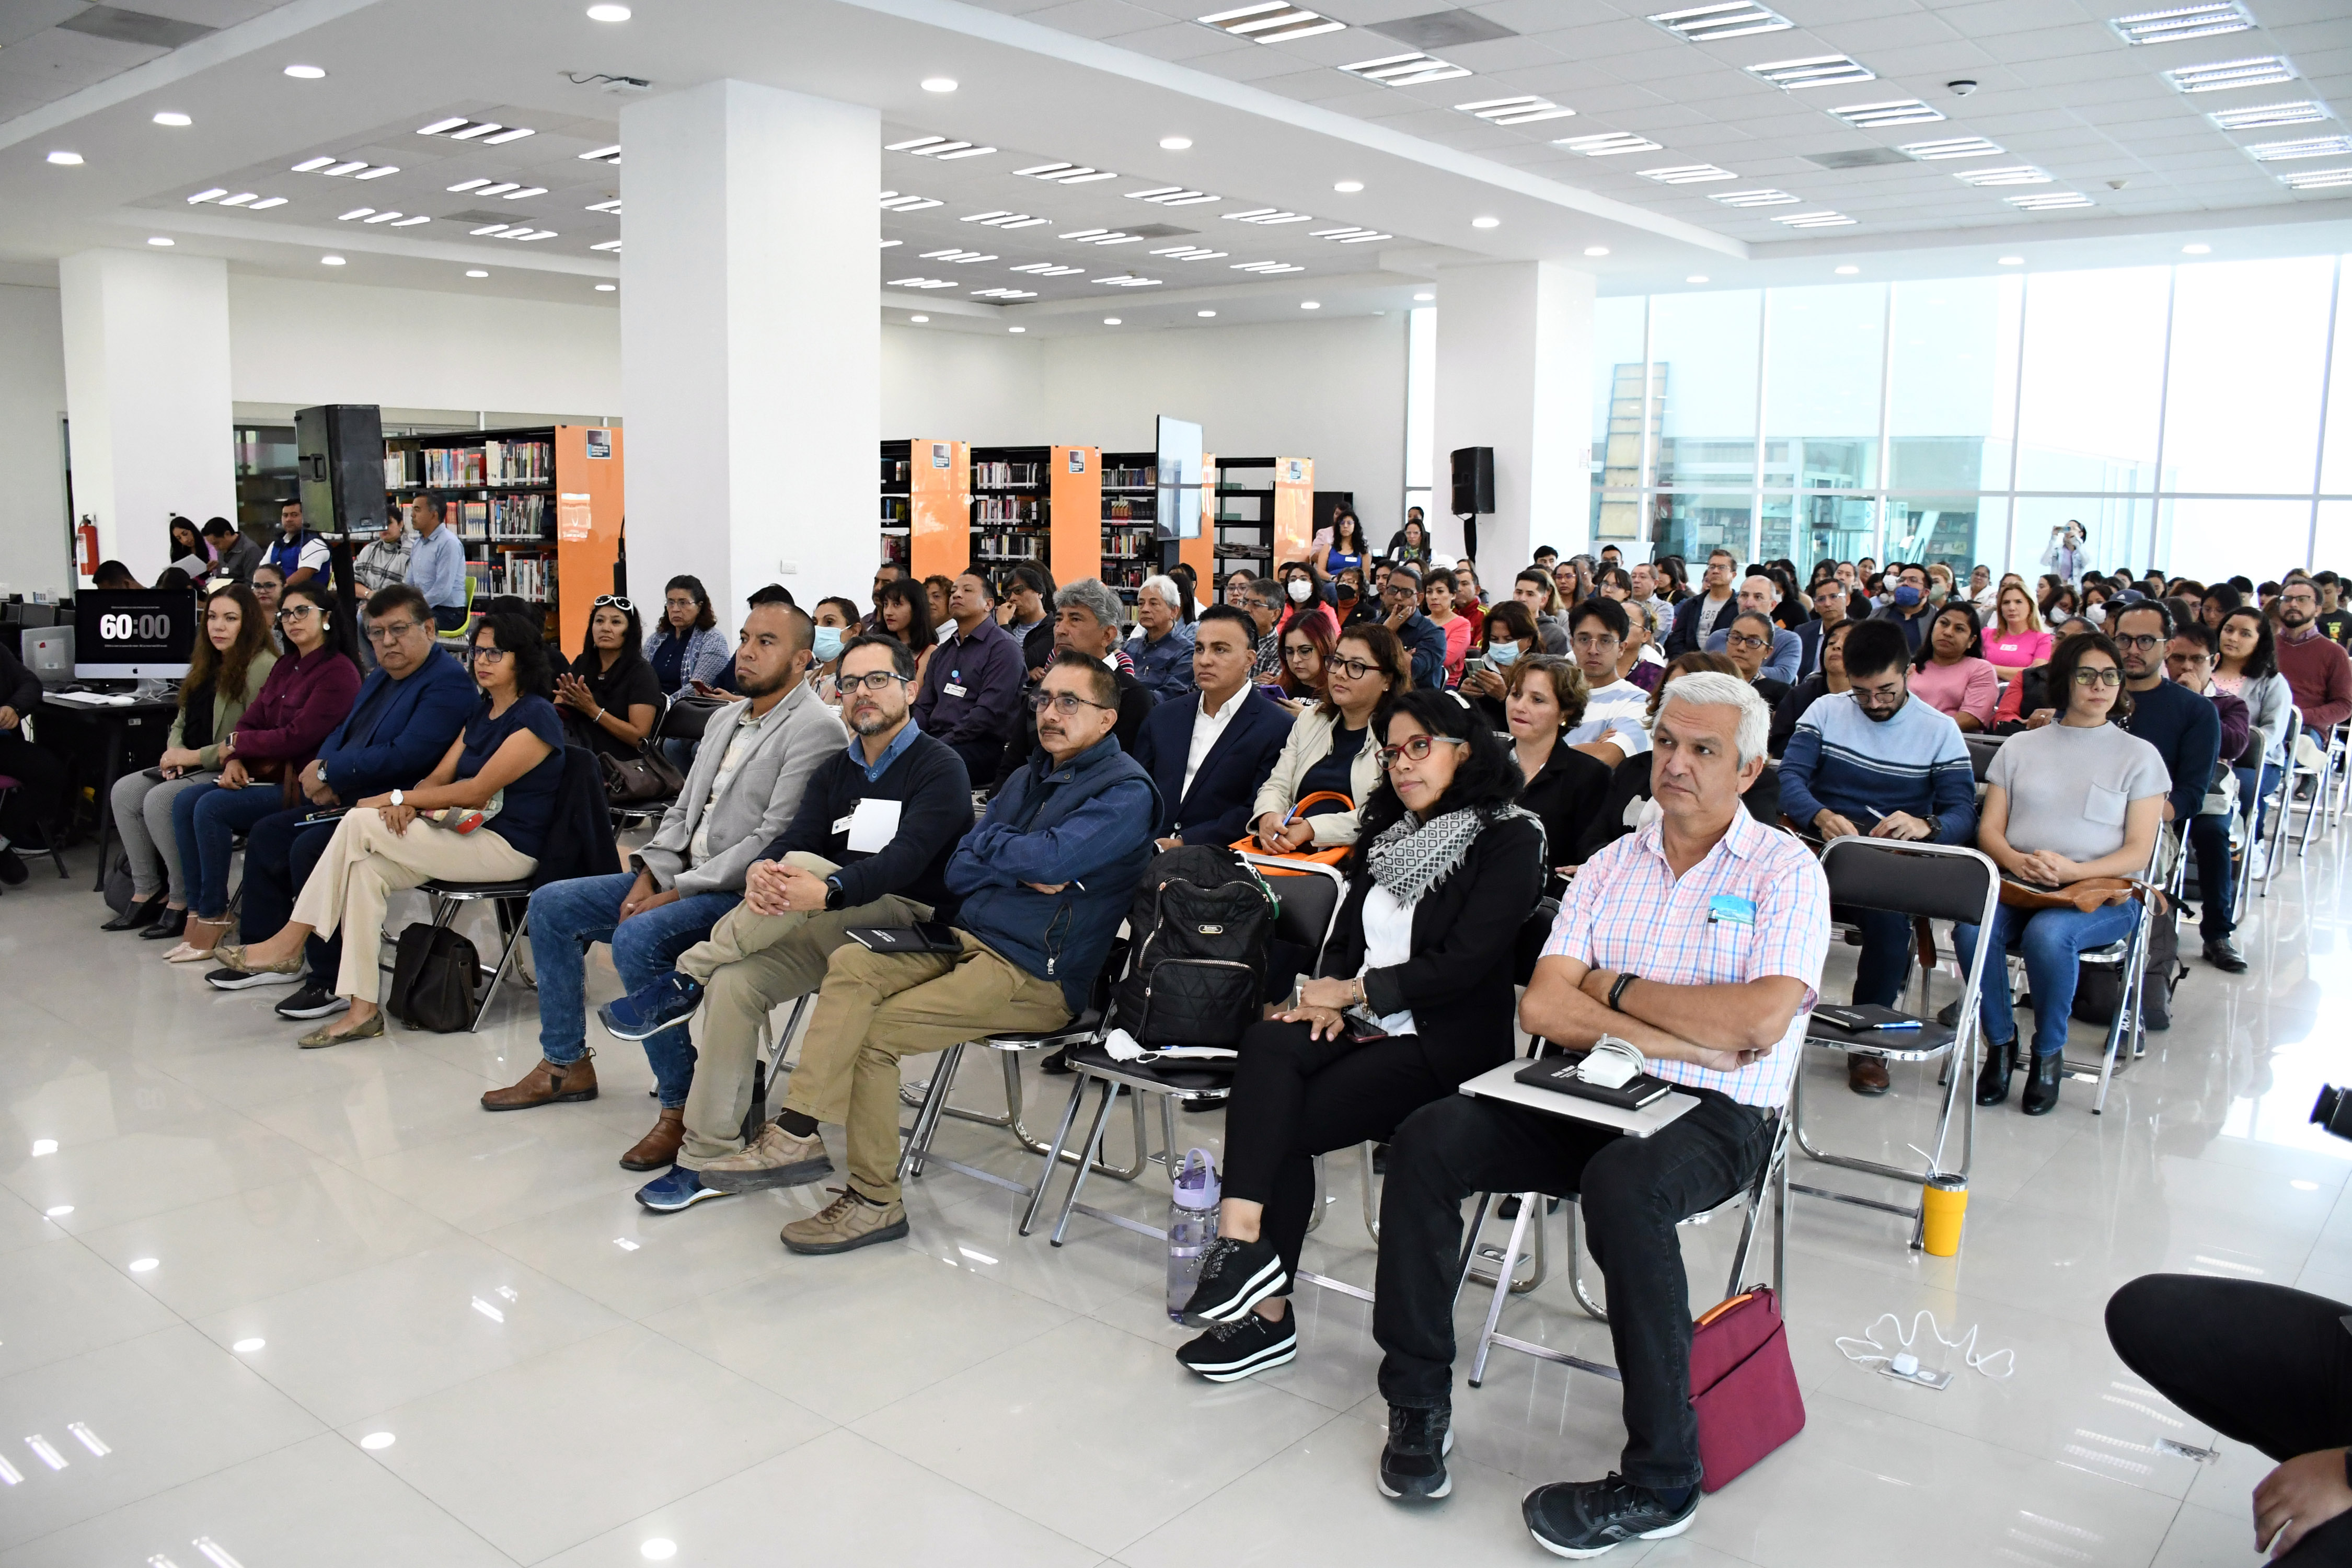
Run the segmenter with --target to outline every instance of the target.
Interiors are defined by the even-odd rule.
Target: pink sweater
[[[1991,663],[1970,656],[1948,666],[1931,660],[1913,671],[1909,679],[1909,691],[1938,710],[1955,718],[1963,713],[1972,714],[1982,727],[1990,727],[1999,693],[1999,677]]]

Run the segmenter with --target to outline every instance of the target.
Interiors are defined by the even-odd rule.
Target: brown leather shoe
[[[895,1199],[887,1205],[873,1205],[851,1190],[838,1188],[835,1199],[816,1215],[785,1225],[779,1237],[788,1250],[797,1254],[829,1255],[906,1237],[909,1230],[902,1203]]]
[[[1868,1096],[1877,1096],[1886,1093],[1890,1086],[1890,1077],[1883,1058],[1872,1055],[1849,1054],[1849,1088],[1853,1093]]]
[[[663,1108],[655,1127],[620,1159],[621,1167],[633,1171],[649,1171],[667,1168],[673,1163],[684,1140],[683,1108]]]
[[[485,1110],[500,1111],[531,1108],[555,1103],[590,1100],[597,1098],[598,1087],[593,1062],[594,1053],[592,1048],[574,1063],[556,1064],[541,1058],[523,1079],[509,1088],[487,1091],[480,1098]]]

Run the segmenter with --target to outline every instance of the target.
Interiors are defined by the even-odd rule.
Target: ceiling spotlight
[[[1301,310],[1312,310],[1320,309],[1320,302],[1316,300],[1305,300],[1300,303]]]
[[[1007,329],[1009,332],[1018,334],[1025,331],[1025,328],[1021,326],[1012,326]]]
[[[63,166],[79,166],[84,163],[83,157],[77,153],[63,151],[52,151],[47,154],[47,161],[49,164]]]
[[[1838,266],[1834,270],[1836,275],[1843,276],[1849,276],[1857,275],[1861,269],[1856,266],[1851,265]]]
[[[152,122],[158,125],[174,128],[184,128],[192,124],[192,118],[185,113],[175,111],[161,111],[152,116]]]
[[[489,273],[483,269],[475,268],[467,270],[465,276],[470,279],[484,279],[488,277]]]
[[[1419,292],[1412,297],[1415,302],[1433,302],[1435,299],[1433,292]]]
[[[1108,317],[1103,319],[1103,324],[1109,326],[1118,326],[1122,324],[1122,319],[1116,317]]]
[[[170,237],[150,237],[146,242],[152,247],[170,247],[175,245],[175,240]]]
[[[296,64],[284,67],[283,74],[290,78],[308,80],[323,79],[327,74],[326,69],[315,66]]]
[[[924,91],[935,93],[949,93],[956,90],[959,83],[953,79],[942,77],[923,79],[920,85]]]
[[[1472,219],[1472,226],[1482,229],[1489,229],[1498,226],[1500,219],[1488,216],[1482,216]]]
[[[1583,255],[1589,258],[1598,258],[1609,256],[1610,252],[1608,247],[1601,246],[1591,246],[1584,248]]]
[[[600,283],[595,286],[596,291],[604,292],[616,291],[617,285],[610,283]]]
[[[1686,278],[1686,283],[1695,285],[1705,284],[1710,280],[1706,275],[1693,275]]]
[[[2211,248],[2210,245],[2200,243],[2190,243],[2183,246],[2182,250],[2184,254],[2192,255],[2205,255],[2210,254]]]
[[[1335,192],[1345,194],[1354,194],[1362,191],[1364,186],[1362,182],[1354,180],[1344,180],[1335,184],[1334,188]]]
[[[1997,264],[2003,266],[2024,266],[2025,258],[2019,256],[2004,256],[1997,258]]]
[[[1214,310],[1202,310],[1196,311],[1196,316],[1204,319],[1216,317],[1217,313]]]
[[[1160,138],[1158,144],[1162,150],[1172,151],[1181,151],[1190,149],[1193,143],[1189,137],[1172,135]]]
[[[320,258],[321,265],[331,267],[340,267],[346,264],[345,258],[338,255],[328,255]]]
[[[928,323],[929,320],[929,315],[919,314],[910,316],[909,321],[915,323]]]
[[[629,20],[632,14],[628,6],[615,4],[599,4],[588,6],[586,14],[589,18],[599,22],[616,23]]]

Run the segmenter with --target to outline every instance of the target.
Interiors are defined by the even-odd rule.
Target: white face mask
[[[1303,604],[1312,596],[1312,586],[1306,579],[1292,579],[1287,585],[1286,591],[1289,598],[1295,602]]]
[[[1507,668],[1515,662],[1521,652],[1516,642],[1498,642],[1490,644],[1487,651],[1489,658],[1497,666]]]

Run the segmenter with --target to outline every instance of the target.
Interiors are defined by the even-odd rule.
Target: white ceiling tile
[[[1996,58],[1970,39],[1956,39],[1951,42],[1874,50],[1857,56],[1890,85],[1902,80],[1936,106],[1949,110],[1953,100],[1938,85],[1954,78],[1974,76],[1981,81],[1985,73],[2000,68]],[[1871,92],[1878,84],[1864,83],[1850,91]],[[1806,96],[1818,96],[1822,89],[1809,89]]]
[[[0,47],[13,45],[80,12],[84,7],[80,0],[7,0],[0,5]]]
[[[1830,28],[1815,28],[1832,39],[1839,49],[1878,68],[1874,56],[1882,51],[1924,45],[1950,44],[1967,36],[1937,14],[1922,12],[1849,21]]]
[[[1083,37],[1108,38],[1166,26],[1165,15],[1120,0],[1066,0],[1060,4],[1029,14],[1028,20]]]
[[[1120,36],[1118,41],[1121,47],[1132,49],[1169,62],[1191,62],[1230,49],[1231,40],[1221,37],[1215,29],[1196,25],[1163,23],[1150,28]]]

